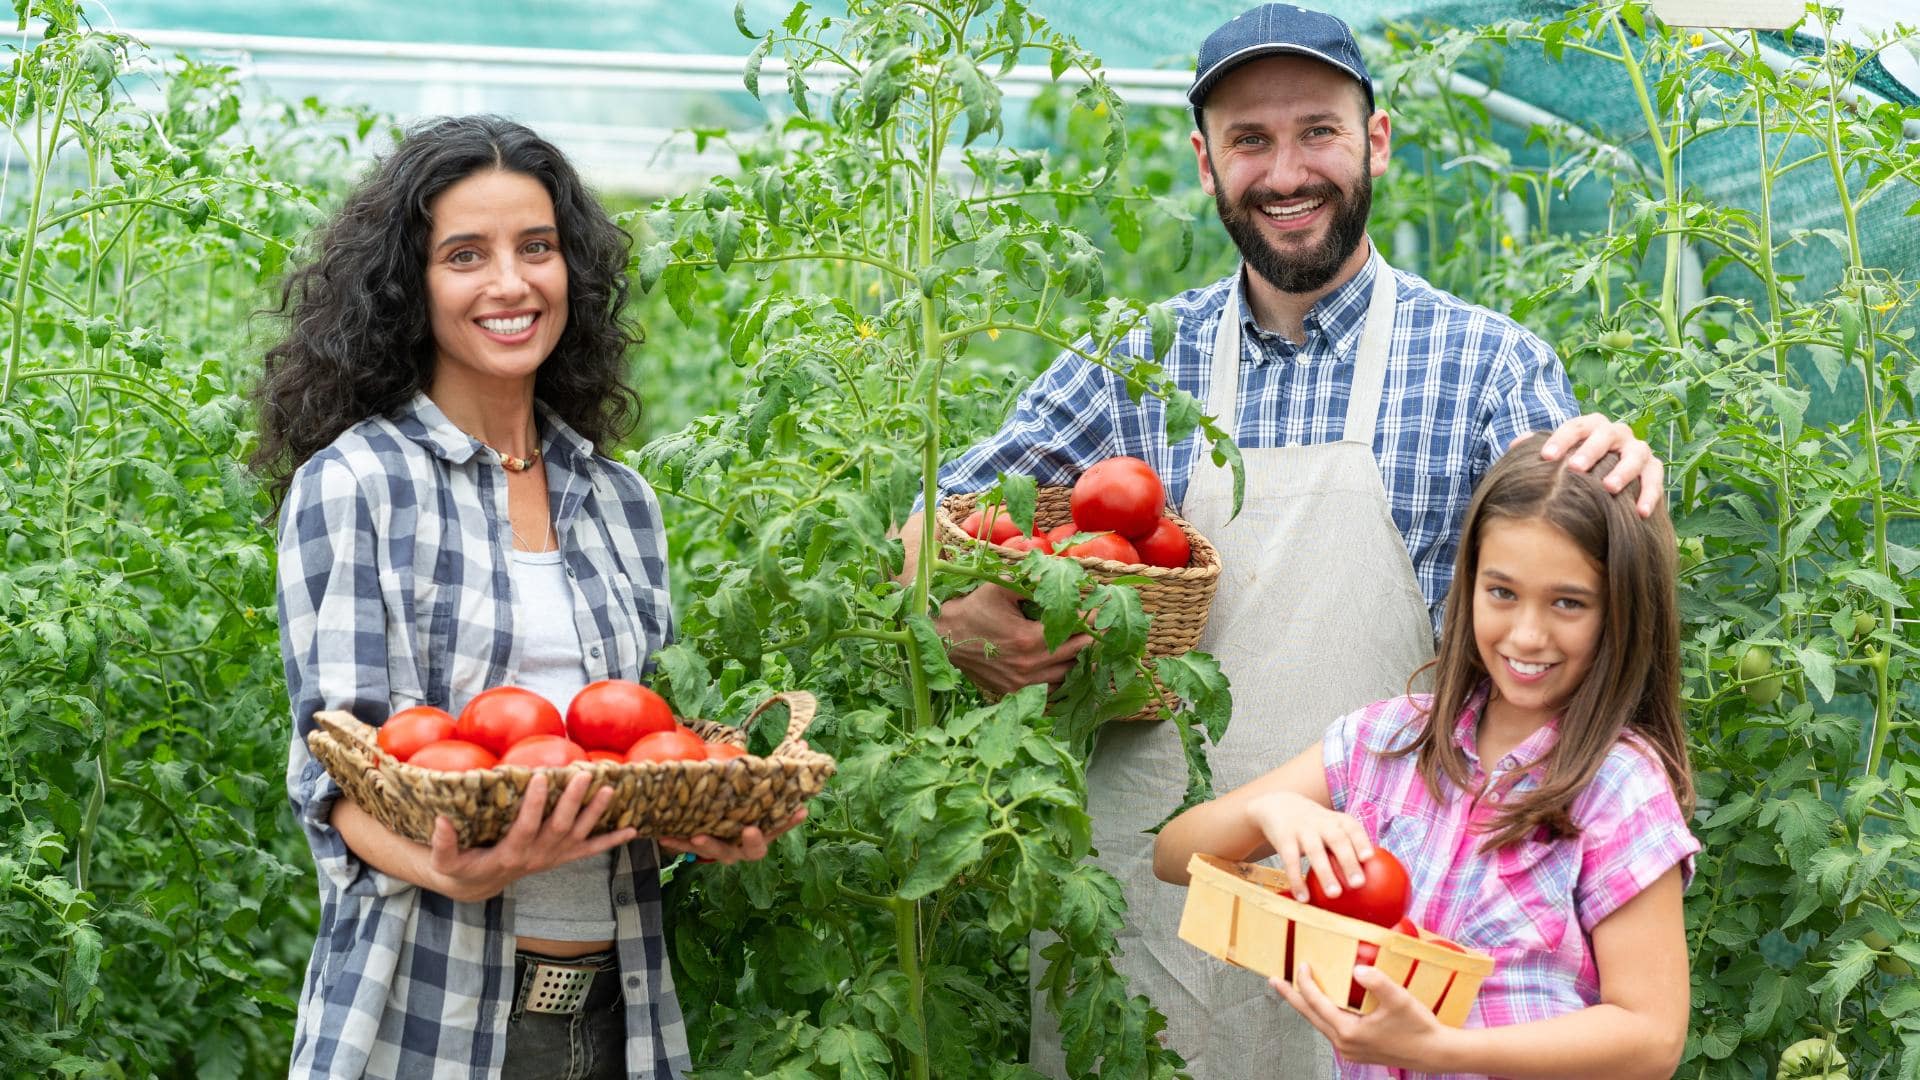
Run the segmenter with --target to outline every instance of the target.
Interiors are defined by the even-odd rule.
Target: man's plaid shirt
[[[328,821],[340,790],[305,747],[315,711],[342,708],[375,725],[399,708],[428,703],[456,713],[480,690],[512,682],[519,658],[508,566],[512,541],[503,471],[494,452],[458,430],[423,393],[392,414],[363,421],[299,467],[281,513],[278,574],[283,657],[295,723],[286,782],[315,859],[322,906],[318,935],[301,992],[290,1075],[302,1077],[466,1077],[498,1073],[514,992],[513,890],[483,903],[462,903],[387,875],[355,857]],[[594,454],[590,444],[541,407],[544,467],[588,679],[640,678],[672,633],[663,522],[653,492],[633,471]],[[689,1069],[685,1030],[665,956],[656,845],[644,837],[617,850],[610,882],[625,1003],[628,1075],[666,1078]]]
[[[1465,509],[1476,483],[1514,437],[1528,432],[1554,429],[1575,415],[1575,402],[1563,367],[1548,345],[1510,319],[1439,290],[1416,275],[1396,271],[1397,306],[1374,446],[1394,522],[1401,533],[1437,630]],[[1170,503],[1180,506],[1197,456],[1208,452],[1198,435],[1170,446],[1164,433],[1163,404],[1149,396],[1134,404],[1119,377],[1066,351],[1025,391],[1000,431],[942,468],[938,482],[943,493],[985,490],[1001,473],[1029,475],[1044,484],[1070,483],[1084,469],[1111,455],[1131,455],[1151,463],[1166,484]],[[1242,351],[1236,444],[1245,449],[1332,443],[1341,437],[1357,350],[1375,276],[1385,265],[1376,253],[1355,277],[1323,298],[1304,318],[1307,341],[1302,347],[1255,324],[1242,291]],[[1231,292],[1243,289],[1239,272],[1169,301],[1178,325],[1170,356],[1158,358],[1170,380],[1205,403],[1210,389],[1215,333]],[[1135,357],[1151,357],[1151,334],[1145,327],[1127,336],[1116,355],[1123,367]]]

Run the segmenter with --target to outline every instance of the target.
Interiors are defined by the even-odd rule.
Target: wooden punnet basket
[[[1477,951],[1457,952],[1426,939],[1416,939],[1390,929],[1299,903],[1287,894],[1284,874],[1266,867],[1196,853],[1189,863],[1191,882],[1178,936],[1214,956],[1259,973],[1292,981],[1294,967],[1304,959],[1321,991],[1347,1009],[1350,973],[1357,961],[1358,942],[1367,941],[1380,947],[1373,966],[1403,986],[1435,1012],[1440,1021],[1456,1028],[1463,1024],[1482,982],[1494,969],[1494,959]],[[1355,1012],[1370,1013],[1376,1004],[1369,991]]]
[[[1121,578],[1145,579],[1134,583],[1143,611],[1150,616],[1146,654],[1149,659],[1183,654],[1198,646],[1222,572],[1219,554],[1205,537],[1186,520],[1168,513],[1187,538],[1191,549],[1190,566],[1179,568],[1156,567],[1097,558],[1077,558],[1093,580],[1109,584]],[[1023,560],[1026,554],[979,543],[960,529],[960,524],[976,507],[980,494],[952,494],[943,499],[936,514],[936,533],[941,546],[951,551],[969,551],[983,545],[994,557],[1010,564]],[[1034,515],[1035,528],[1042,531],[1070,521],[1069,501],[1071,486],[1039,486]],[[1122,720],[1150,719],[1156,715],[1157,707],[1153,705]],[[1156,679],[1156,687],[1164,697],[1172,696]]]
[[[724,760],[628,763],[594,762],[539,769],[508,765],[463,772],[441,772],[404,764],[377,747],[375,728],[340,710],[316,713],[316,729],[307,736],[308,747],[346,793],[383,825],[419,843],[430,843],[436,815],[449,818],[463,847],[498,841],[516,819],[526,790],[536,771],[548,775],[547,809],[552,810],[573,772],[586,771],[595,776],[587,800],[604,784],[614,787],[615,795],[594,834],[632,825],[643,836],[689,837],[700,834],[731,841],[752,825],[768,831],[821,791],[837,766],[831,757],[801,746],[799,739],[813,719],[817,703],[811,693],[792,692],[775,695],[755,709],[740,729],[702,719],[685,722],[701,738],[746,747],[746,726],[772,706],[784,702],[790,709],[785,739],[766,757],[745,756]]]

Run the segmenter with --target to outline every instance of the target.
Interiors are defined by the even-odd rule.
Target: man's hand
[[[1565,458],[1567,467],[1575,471],[1587,471],[1607,453],[1617,451],[1620,460],[1601,482],[1607,491],[1617,493],[1637,477],[1642,485],[1635,507],[1642,517],[1650,516],[1664,498],[1664,466],[1646,442],[1638,438],[1627,423],[1610,420],[1599,413],[1590,413],[1570,420],[1554,431],[1542,447],[1541,454],[1546,461]]]
[[[1020,612],[1020,595],[990,582],[967,594],[944,602],[934,625],[949,643],[949,659],[983,690],[1001,696],[1037,682],[1057,688],[1071,669],[1078,653],[1093,641],[1087,634],[1075,635],[1063,642],[1058,650],[1048,652],[1041,623],[1027,618]]]

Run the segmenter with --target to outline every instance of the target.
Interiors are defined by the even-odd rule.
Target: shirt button
[[[573,567],[569,565],[565,569],[565,575],[570,578],[576,577],[576,573]]]
[[[626,905],[633,902],[633,897],[631,893],[623,890],[617,893],[614,898],[616,903],[622,905]]]
[[[589,650],[589,655],[593,658],[598,659],[601,655],[601,648],[598,646],[592,646]]]
[[[637,975],[631,975],[627,978],[626,983],[629,988],[638,989],[641,984],[641,978]]]

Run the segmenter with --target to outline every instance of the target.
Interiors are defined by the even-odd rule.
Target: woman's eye
[[[1515,594],[1510,590],[1504,587],[1498,586],[1491,586],[1488,591],[1493,598],[1500,600],[1509,600],[1514,598]]]
[[[1586,606],[1584,602],[1576,598],[1564,597],[1555,601],[1556,605],[1561,606],[1569,610],[1579,610]]]
[[[545,254],[556,250],[553,242],[546,240],[535,240],[528,243],[525,250],[530,254]]]
[[[448,258],[449,262],[456,265],[469,265],[478,260],[479,254],[471,249],[460,249],[451,254]]]

